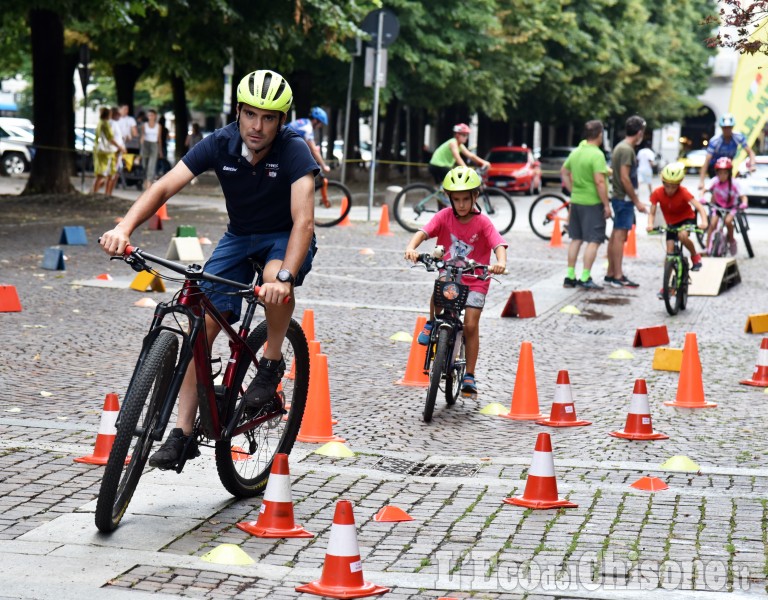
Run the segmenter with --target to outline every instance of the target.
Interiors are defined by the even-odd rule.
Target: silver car
[[[542,184],[551,181],[560,182],[561,178],[560,171],[563,164],[575,147],[567,146],[554,146],[542,150],[541,155],[539,159],[541,168],[541,178]]]

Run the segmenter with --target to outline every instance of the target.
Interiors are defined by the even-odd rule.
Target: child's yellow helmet
[[[686,166],[680,162],[668,163],[662,170],[661,177],[663,182],[674,184],[678,184],[682,182],[685,176]]]
[[[481,180],[475,170],[468,167],[460,166],[454,168],[446,174],[443,183],[444,190],[450,192],[475,190],[481,186]]]

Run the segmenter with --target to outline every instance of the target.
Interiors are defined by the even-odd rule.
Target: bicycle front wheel
[[[687,262],[683,261],[681,268],[681,275],[678,289],[679,305],[680,310],[685,310],[687,306],[689,278]]]
[[[492,222],[500,235],[506,234],[512,227],[515,221],[516,213],[514,202],[507,192],[499,189],[492,189],[484,188],[481,192],[478,201],[484,212]]]
[[[445,395],[446,403],[450,406],[454,405],[459,396],[466,368],[464,342],[462,337],[460,341],[460,349],[456,361],[451,368],[447,370],[445,380]]]
[[[420,183],[416,183],[404,187],[395,197],[393,204],[394,217],[401,226],[408,231],[415,232],[425,225],[434,214],[446,206],[441,201],[442,195],[431,186]]]
[[[321,227],[330,227],[338,224],[348,216],[352,205],[352,195],[350,190],[340,182],[331,180],[320,181],[320,185],[315,189],[315,225]]]
[[[166,398],[171,382],[178,351],[178,337],[168,332],[162,332],[153,342],[145,357],[137,367],[132,378],[129,390],[120,412],[119,425],[101,483],[95,514],[95,522],[98,529],[106,533],[114,531],[118,526],[128,506],[141,476],[153,443],[150,435],[157,424],[161,407]],[[126,466],[126,457],[132,442],[134,443],[130,458]]]
[[[662,294],[667,312],[671,315],[675,315],[679,312],[680,306],[680,296],[678,293],[678,288],[679,284],[678,280],[677,261],[682,259],[666,260],[664,268],[664,277]]]
[[[250,497],[260,495],[264,491],[275,454],[280,453],[289,454],[298,434],[306,403],[309,378],[309,354],[307,342],[301,327],[295,320],[291,319],[282,347],[282,352],[287,368],[279,387],[275,403],[281,403],[285,412],[276,411],[276,416],[247,431],[216,442],[215,449],[216,464],[221,483],[235,497]],[[244,356],[233,384],[238,391],[237,406],[242,401],[244,394],[257,372],[257,365]],[[267,322],[263,322],[248,336],[247,343],[258,359],[262,357],[267,338]],[[275,406],[265,408],[271,411]]]
[[[529,223],[534,234],[542,239],[547,240],[551,239],[556,216],[562,229],[568,223],[568,203],[566,199],[558,194],[549,193],[541,195],[535,199],[531,206],[529,213]]]
[[[745,247],[750,258],[754,258],[754,253],[752,245],[748,235],[749,225],[747,215],[740,211],[736,213],[736,218],[738,226],[738,229],[742,236],[744,243]]]
[[[429,385],[425,407],[423,414],[424,421],[428,423],[432,420],[437,394],[440,386],[447,361],[450,343],[450,338],[451,332],[445,329],[441,329],[438,333],[435,354],[430,373]]]
[[[711,256],[716,257],[723,257],[727,255],[727,246],[726,237],[721,229],[713,235],[712,243]]]

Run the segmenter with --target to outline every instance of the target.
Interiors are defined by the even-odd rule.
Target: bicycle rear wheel
[[[566,199],[558,194],[549,193],[541,195],[535,199],[531,206],[529,213],[529,223],[533,232],[539,237],[545,240],[551,240],[554,225],[555,217],[558,217],[562,228],[568,223],[568,203]]]
[[[451,332],[442,328],[438,333],[438,338],[436,346],[435,354],[430,373],[429,385],[425,407],[423,413],[423,420],[428,423],[432,420],[437,394],[442,380],[449,348],[449,339]]]
[[[752,245],[748,235],[749,225],[747,215],[740,211],[736,213],[736,218],[739,232],[741,233],[744,243],[746,249],[749,257],[754,259],[754,253]]]
[[[142,361],[136,368],[119,416],[119,425],[101,483],[95,514],[95,522],[98,529],[106,533],[114,531],[118,526],[130,502],[149,455],[153,442],[150,435],[157,423],[161,407],[166,398],[171,382],[178,351],[178,337],[168,332],[162,332],[156,338]],[[129,448],[134,438],[135,441],[128,464],[124,464]]]
[[[512,228],[516,216],[516,212],[513,200],[505,191],[493,188],[483,188],[479,197],[478,202],[486,215],[493,223],[500,235],[504,235]]]
[[[340,182],[331,180],[321,180],[319,185],[315,188],[315,225],[321,227],[329,227],[339,224],[342,220],[348,216],[352,205],[352,195],[350,190]]]
[[[667,312],[671,315],[675,315],[679,312],[680,306],[680,296],[678,292],[677,260],[682,260],[679,258],[665,261],[664,272],[663,289],[662,294]]]
[[[286,412],[277,411],[276,416],[252,429],[216,442],[215,449],[216,464],[221,483],[235,497],[250,497],[260,495],[264,491],[275,454],[280,453],[289,454],[298,434],[306,403],[309,378],[309,355],[307,341],[299,324],[292,318],[281,350],[288,370],[281,381],[282,392],[278,391],[278,397],[274,402],[281,402]],[[249,359],[244,356],[233,384],[238,391],[236,407],[241,402],[244,394],[257,372],[257,366]],[[267,337],[267,323],[262,321],[248,337],[247,343],[258,359],[262,356]],[[274,411],[275,404],[264,409]]]
[[[393,203],[393,212],[396,220],[406,231],[416,232],[428,222],[434,214],[446,206],[441,203],[442,195],[434,187],[420,183],[416,183],[404,187],[396,196]]]

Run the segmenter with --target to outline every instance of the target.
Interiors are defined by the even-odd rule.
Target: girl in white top
[[[157,113],[154,109],[147,110],[147,122],[141,125],[141,153],[143,162],[145,167],[144,180],[144,186],[146,190],[155,177],[158,158],[163,158],[162,151],[158,142],[162,133],[162,127],[157,121]]]

